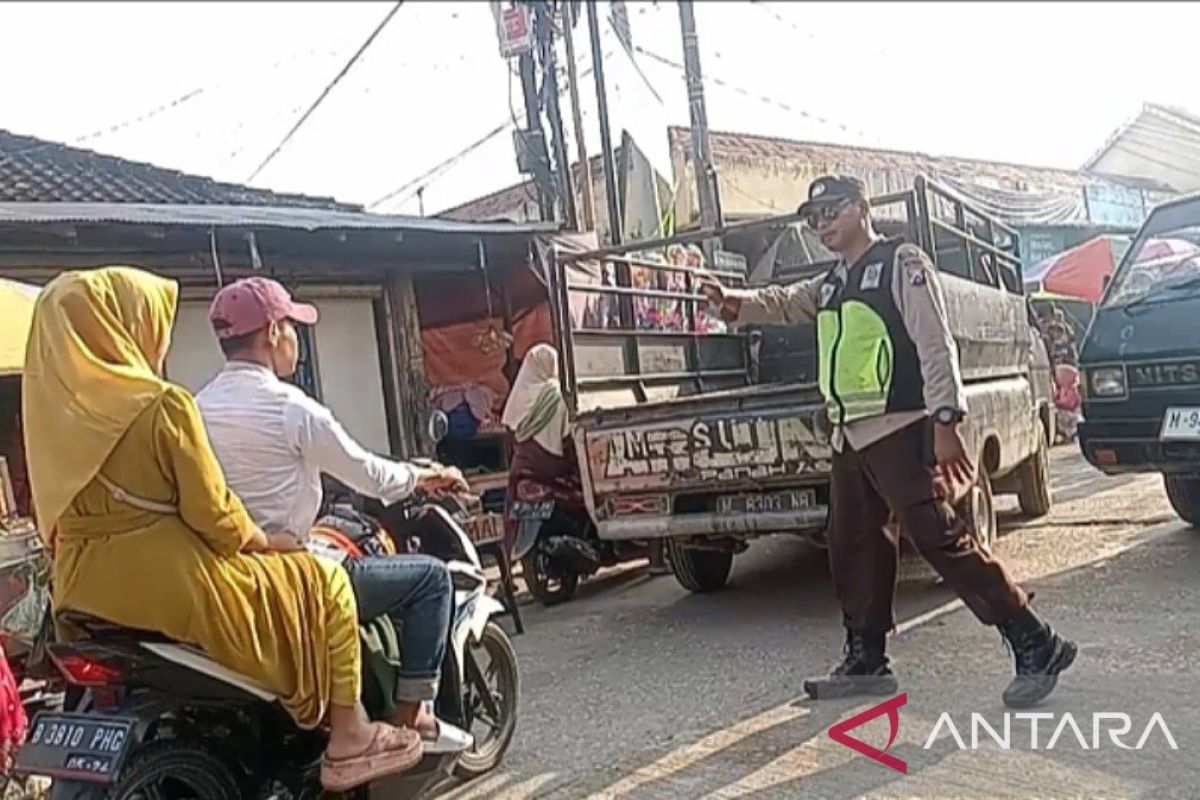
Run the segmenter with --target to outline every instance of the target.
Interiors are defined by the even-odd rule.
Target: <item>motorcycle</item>
[[[525,582],[531,595],[544,606],[554,606],[573,598],[581,579],[593,575],[602,568],[648,556],[648,546],[641,542],[609,542],[600,540],[593,522],[583,502],[581,489],[572,482],[559,479],[547,480],[525,477],[516,481],[507,504],[507,515],[515,528],[512,561],[520,561]]]
[[[70,644],[48,644],[48,656],[71,689],[65,711],[38,713],[16,758],[15,773],[52,777],[54,800],[132,800],[185,797],[197,800],[312,800],[331,796],[320,787],[319,770],[327,736],[320,730],[304,731],[295,726],[271,692],[206,657],[202,652],[147,632],[124,629],[87,616],[66,613],[58,618],[84,635]],[[354,799],[418,797],[452,777],[470,780],[495,768],[509,748],[515,729],[520,683],[515,649],[494,617],[504,609],[486,592],[487,582],[476,550],[460,523],[463,507],[452,502],[413,498],[380,511],[376,520],[401,552],[418,550],[444,560],[451,574],[454,596],[447,651],[434,713],[474,735],[474,745],[464,753],[428,755],[411,771],[381,779],[343,795]]]

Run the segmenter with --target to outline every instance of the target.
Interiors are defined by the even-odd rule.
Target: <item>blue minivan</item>
[[[1084,394],[1084,420],[1079,427],[1079,443],[1087,460],[1105,473],[1156,472],[1164,475],[1166,494],[1178,515],[1193,526],[1200,526],[1200,194],[1161,204],[1149,216],[1112,276],[1086,335],[1080,356]]]

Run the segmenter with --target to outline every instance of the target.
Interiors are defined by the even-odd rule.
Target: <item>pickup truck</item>
[[[822,543],[827,514],[831,452],[828,421],[815,379],[815,334],[812,325],[742,331],[726,330],[697,291],[691,264],[677,257],[691,243],[720,236],[725,243],[756,242],[767,255],[754,269],[710,269],[728,285],[746,285],[751,277],[777,283],[819,274],[835,262],[793,214],[647,243],[575,254],[554,251],[549,276],[563,390],[572,418],[586,500],[602,540],[665,539],[672,569],[681,586],[696,592],[716,590],[728,581],[734,556],[758,535],[790,532]],[[911,190],[871,200],[877,227],[923,246],[942,273],[952,330],[958,343],[970,411],[969,439],[982,470],[962,509],[983,545],[989,547],[996,531],[993,491],[1017,492],[1024,512],[1036,516],[1049,511],[1048,450],[1054,434],[1050,363],[1022,291],[1017,234],[945,188],[921,177]]]

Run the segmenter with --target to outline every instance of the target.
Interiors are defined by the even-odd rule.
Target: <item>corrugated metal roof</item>
[[[434,218],[303,208],[248,205],[97,203],[0,203],[0,224],[109,223],[143,225],[252,228],[271,228],[300,231],[339,230],[368,230],[497,236],[510,235],[534,235],[555,232],[560,228],[557,223],[468,222]]]
[[[1084,165],[1085,170],[1108,176],[1138,176],[1181,192],[1191,192],[1200,189],[1200,119],[1185,110],[1171,106],[1147,103],[1135,117],[1122,125]]]

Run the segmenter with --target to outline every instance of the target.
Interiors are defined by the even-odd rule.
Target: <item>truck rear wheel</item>
[[[990,477],[981,464],[977,472],[976,482],[957,505],[958,514],[970,525],[971,533],[979,547],[986,552],[991,552],[997,533],[997,523]]]
[[[667,539],[667,554],[674,575],[681,586],[694,593],[705,593],[723,588],[727,582],[732,568],[733,552],[693,547],[680,543],[673,539]]]
[[[1022,512],[1026,517],[1035,518],[1045,516],[1051,510],[1052,500],[1050,485],[1049,448],[1045,427],[1039,423],[1039,438],[1038,449],[1018,469],[1018,501]]]
[[[1200,527],[1200,477],[1187,476],[1164,475],[1166,492],[1171,505],[1177,515],[1190,525],[1194,527]]]

